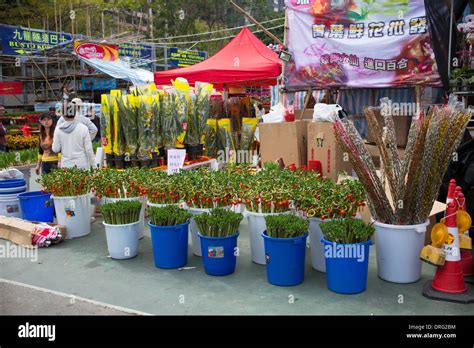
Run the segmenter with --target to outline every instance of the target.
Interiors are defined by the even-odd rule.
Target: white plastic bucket
[[[1,194],[0,197],[0,215],[2,215],[8,217],[14,217],[21,218],[21,209],[18,194]]]
[[[90,194],[84,194],[86,195],[63,197],[58,197],[52,196],[54,202],[57,220],[58,224],[63,225],[67,227],[67,239],[70,239],[85,236],[89,234],[91,230],[91,198]]]
[[[145,225],[145,212],[147,197],[143,197],[139,196],[141,197],[118,198],[112,198],[106,197],[106,203],[113,203],[119,201],[141,201],[142,205],[140,213],[139,228],[139,239],[141,239],[144,237]]]
[[[324,244],[320,241],[323,237],[322,231],[320,227],[320,223],[323,222],[322,218],[309,218],[309,226],[311,258],[312,268],[320,272],[326,272],[326,265],[324,253]],[[325,219],[324,221],[331,221],[330,219]]]
[[[375,232],[375,239],[378,276],[384,280],[395,283],[412,283],[421,279],[422,262],[419,257],[421,251],[424,245],[426,229],[429,223],[428,219],[425,223],[416,225],[391,225],[378,222],[374,222]]]
[[[129,224],[114,225],[103,222],[105,228],[108,250],[112,259],[128,259],[137,256],[138,252],[138,246],[140,226],[140,221]]]
[[[264,241],[262,234],[266,229],[266,225],[265,218],[266,216],[286,214],[290,214],[290,212],[280,213],[259,213],[253,212],[246,210],[245,214],[248,218],[248,226],[250,237],[250,244],[252,261],[258,264],[266,265]]]

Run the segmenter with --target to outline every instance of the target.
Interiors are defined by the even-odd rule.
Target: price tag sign
[[[186,154],[186,150],[182,149],[168,149],[167,153],[168,167],[167,171],[168,175],[179,173],[184,164]]]

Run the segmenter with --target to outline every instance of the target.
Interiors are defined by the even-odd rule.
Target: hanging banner
[[[85,42],[75,41],[74,44],[74,50],[75,54],[82,58],[91,59],[97,59],[107,61],[114,61],[118,60],[118,45],[112,45],[89,43]]]
[[[289,30],[287,44],[292,57],[285,65],[285,85],[289,88],[306,88],[310,86],[319,88],[340,87],[383,87],[413,85],[424,85],[441,86],[430,38],[424,4],[424,0],[402,0],[398,1],[388,0],[367,1],[359,0],[286,0]]]
[[[153,65],[153,46],[151,45],[140,43],[124,43],[119,45],[119,57],[124,60],[129,61],[131,65],[152,71]]]
[[[13,95],[22,94],[23,92],[23,87],[22,82],[0,82],[0,95]]]
[[[20,55],[33,54],[37,53],[40,54],[42,50],[72,41],[72,36],[68,34],[48,31],[36,29],[32,29],[16,26],[0,25],[0,34],[2,54],[7,55]]]
[[[207,58],[207,53],[202,51],[191,51],[183,49],[173,48],[169,48],[170,64],[173,68],[178,68],[190,66],[203,61]]]

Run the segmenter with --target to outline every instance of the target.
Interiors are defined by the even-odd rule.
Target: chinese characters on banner
[[[172,149],[168,149],[167,152],[167,171],[168,175],[179,173],[181,168],[183,167],[186,155],[186,150]]]
[[[23,55],[35,53],[39,53],[43,50],[65,43],[72,41],[72,36],[68,34],[27,28],[3,25],[0,25],[0,36],[2,43],[2,54],[7,55]]]
[[[288,47],[293,57],[285,66],[285,86],[292,88],[303,88],[313,86],[321,88],[338,87],[379,87],[400,86],[420,84],[436,86],[441,85],[431,44],[423,0],[407,0],[395,2],[388,0],[377,0],[370,4],[360,0],[343,1],[339,0],[286,0],[288,15]]]

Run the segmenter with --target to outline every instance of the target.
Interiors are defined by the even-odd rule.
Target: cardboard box
[[[407,143],[408,135],[411,124],[412,119],[412,115],[404,115],[402,116],[392,116],[394,121],[396,142],[397,142],[397,146],[401,147],[405,147]],[[379,124],[383,125],[383,117],[381,114],[381,108],[374,108],[376,117],[379,122]],[[375,136],[369,126],[367,141],[370,143],[375,143]]]
[[[293,164],[297,166],[307,165],[307,125],[308,121],[302,121],[298,120],[294,122],[268,123],[263,123],[259,124],[260,151],[261,155],[262,163],[269,162],[274,162],[280,158],[282,158],[286,166]]]
[[[331,122],[307,122],[308,130],[307,129],[308,142],[308,149],[307,147],[308,160],[312,159],[321,161],[323,175],[337,181],[339,172],[344,171],[350,175],[352,172],[352,167],[348,157],[339,146],[334,135]]]
[[[376,167],[376,168],[380,168],[380,153],[379,149],[377,145],[373,145],[366,143],[365,145],[369,152]],[[403,159],[405,148],[397,148],[397,150],[401,159]]]
[[[14,243],[19,245],[28,247],[32,247],[32,239],[31,234],[35,226],[35,224],[22,219],[0,216],[0,238],[8,240]]]

